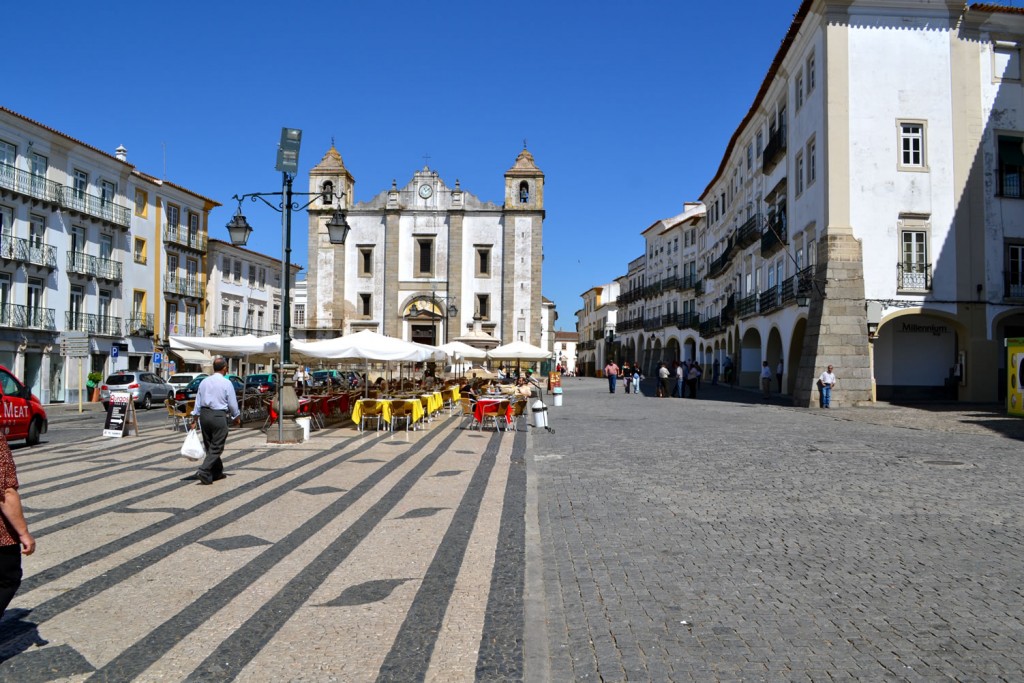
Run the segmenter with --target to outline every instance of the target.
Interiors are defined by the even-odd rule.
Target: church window
[[[368,277],[373,275],[373,246],[361,246],[359,249],[359,276],[364,277]]]
[[[417,238],[416,245],[417,250],[416,267],[416,271],[415,275],[419,277],[432,276],[434,269],[434,242],[433,238],[425,237]]]
[[[519,188],[519,199],[520,203],[529,203],[529,185],[527,181],[521,181]]]
[[[477,315],[483,320],[489,320],[489,294],[477,294],[476,299]]]
[[[491,273],[491,248],[488,246],[476,246],[476,262],[477,266],[476,271],[476,277],[490,277]]]
[[[371,294],[367,293],[359,293],[360,301],[360,315],[366,318],[372,317],[371,298]]]

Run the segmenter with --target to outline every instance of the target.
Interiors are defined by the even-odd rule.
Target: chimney
[[[115,155],[118,160],[123,162],[127,162],[127,149],[123,145],[119,145],[115,151]]]

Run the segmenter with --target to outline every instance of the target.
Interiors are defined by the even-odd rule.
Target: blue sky
[[[56,3],[43,12],[34,3],[16,2],[4,8],[8,57],[0,104],[108,152],[123,144],[138,169],[170,180],[225,204],[211,214],[210,236],[225,239],[235,193],[280,190],[280,175],[274,171],[276,147],[282,125],[304,130],[297,189],[306,187],[305,175],[329,147],[332,136],[356,182],[355,200],[366,201],[396,181],[403,186],[426,161],[448,183],[500,204],[503,200],[503,176],[526,141],[539,167],[546,173],[543,294],[557,303],[560,329],[573,330],[582,291],[623,274],[629,261],[643,253],[642,231],[657,219],[679,214],[684,201],[697,199],[714,173],[731,134],[747,111],[800,2],[796,0],[734,0],[730,2],[448,2],[182,2],[169,3]],[[250,203],[245,212],[255,230],[248,247],[280,257],[280,216]],[[307,264],[304,213],[293,227],[293,262]]]

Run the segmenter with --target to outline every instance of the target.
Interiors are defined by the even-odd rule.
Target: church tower
[[[349,209],[353,203],[354,178],[346,168],[342,158],[333,143],[321,161],[309,173],[309,192],[323,194],[309,208],[307,294],[306,327],[309,331],[307,338],[313,339],[317,337],[317,330],[331,331],[325,334],[332,337],[341,332],[346,315],[344,294],[345,278],[345,245],[331,245],[327,232],[326,225],[335,211]]]
[[[502,336],[504,342],[524,341],[537,346],[541,345],[542,315],[541,299],[543,252],[543,222],[545,215],[543,199],[544,174],[537,166],[532,155],[524,146],[511,169],[505,172],[505,185],[503,257],[503,271],[505,275],[503,285]]]

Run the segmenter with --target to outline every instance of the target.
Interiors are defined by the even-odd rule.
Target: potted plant
[[[98,402],[100,399],[100,387],[103,377],[100,372],[93,371],[88,374],[87,379],[87,387],[91,392],[91,402]]]

